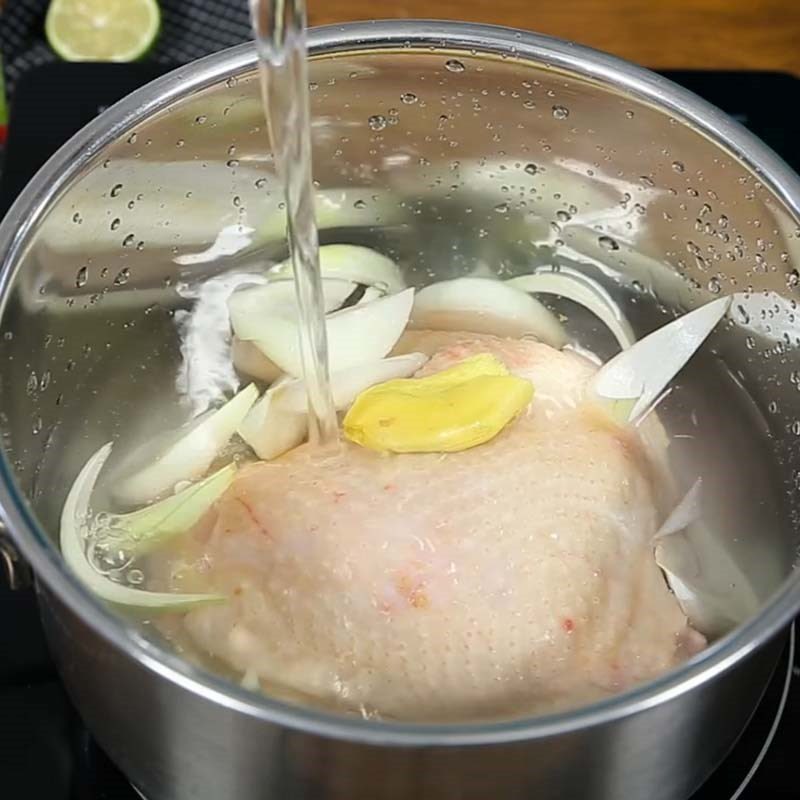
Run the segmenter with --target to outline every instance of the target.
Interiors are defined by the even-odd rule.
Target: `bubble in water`
[[[136,143],[138,137],[136,132],[134,132],[129,135],[127,139],[127,143],[132,145]]]
[[[523,107],[530,110],[536,108],[536,104],[535,103],[532,99],[526,99],[523,103]]]
[[[111,538],[107,540],[99,542],[92,548],[91,557],[99,569],[104,572],[121,570],[127,567],[132,561],[132,556],[120,548],[117,542]]]
[[[417,95],[411,92],[407,92],[402,94],[400,98],[402,103],[409,105],[417,103],[418,99]]]
[[[374,131],[380,131],[385,129],[387,125],[387,121],[385,116],[378,114],[377,115],[373,115],[368,118],[368,124],[370,128]]]
[[[598,242],[601,246],[607,250],[614,251],[619,250],[619,245],[617,241],[611,237],[605,235],[598,238]]]
[[[362,199],[358,199],[360,200],[356,200],[353,204],[353,207],[360,210],[366,208],[366,202]]]
[[[569,110],[566,106],[560,105],[553,105],[552,108],[552,114],[554,118],[561,120],[566,119],[569,115]]]
[[[129,247],[134,245],[135,241],[135,236],[131,233],[126,236],[122,243],[123,247]]]
[[[26,386],[26,392],[29,396],[35,394],[38,388],[38,379],[35,372],[31,372],[28,379]]]
[[[633,111],[632,110],[628,110],[625,112],[625,116],[629,119],[635,118],[634,117],[635,115]]]
[[[651,177],[646,175],[642,175],[639,179],[642,184],[648,187],[655,187],[655,183]]]
[[[240,162],[236,159],[230,159],[226,162],[226,166],[230,168],[234,168],[238,167]]]
[[[79,212],[76,211],[73,215],[72,219],[73,223],[77,224],[81,224],[82,222],[82,218]]]
[[[123,184],[119,183],[114,185],[110,191],[111,198],[117,197],[120,193],[123,188]]]
[[[500,214],[504,214],[508,213],[509,209],[508,203],[500,203],[494,207],[494,211]]]
[[[524,168],[525,172],[530,175],[534,175],[538,172],[538,168],[536,164],[532,163],[528,163]]]
[[[178,139],[175,144],[176,147],[179,148],[183,147],[185,144],[185,140],[183,139]]]
[[[559,222],[567,222],[571,220],[571,215],[567,211],[563,210],[558,210],[556,213],[556,217]]]
[[[450,59],[445,62],[445,67],[449,72],[459,73],[465,71],[465,65],[461,61],[454,59]]]
[[[142,570],[136,569],[131,569],[127,571],[126,577],[128,583],[134,586],[140,586],[144,581],[144,574]]]
[[[788,288],[794,288],[800,285],[800,273],[797,269],[793,269],[787,273],[786,278],[786,283]]]
[[[260,178],[255,181],[254,185],[256,189],[261,189],[265,187],[267,182],[266,178]]]
[[[86,285],[88,278],[88,267],[83,265],[78,271],[76,275],[75,284],[77,288],[81,288]]]
[[[204,124],[207,120],[207,116],[205,115],[198,115],[195,119],[195,123],[199,125],[200,125]]]
[[[713,275],[709,280],[707,285],[708,291],[714,294],[719,294],[722,288],[721,284],[718,278]]]
[[[129,268],[123,268],[116,276],[113,281],[114,285],[120,286],[126,284],[130,277],[130,272]]]
[[[678,173],[683,173],[685,170],[685,166],[682,162],[678,161],[674,161],[671,166],[674,171]]]
[[[113,231],[118,229],[121,223],[121,219],[119,218],[114,218],[110,224],[110,229]]]

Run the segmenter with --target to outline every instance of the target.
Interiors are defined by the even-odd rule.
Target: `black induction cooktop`
[[[0,797],[4,800],[140,800],[137,794],[92,739],[66,695],[45,646],[32,587],[13,590],[4,584],[3,562],[0,557]],[[4,213],[34,172],[71,134],[114,101],[163,72],[165,67],[141,63],[134,65],[52,64],[30,71],[20,80],[15,94],[0,186],[0,215]],[[786,800],[800,798],[800,774],[797,767],[797,744],[800,740],[800,657],[795,653],[793,630],[772,680],[757,711],[732,753],[691,800]],[[800,171],[800,115],[786,113],[800,103],[800,79],[776,73],[680,71],[663,73],[731,114],[775,149],[794,169]]]

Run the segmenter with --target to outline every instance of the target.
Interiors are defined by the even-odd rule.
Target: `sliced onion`
[[[428,356],[421,353],[410,353],[360,365],[344,370],[332,373],[330,377],[331,388],[335,406],[338,411],[347,409],[361,392],[377,384],[390,380],[409,377],[418,371],[428,360]],[[297,378],[282,386],[276,402],[281,408],[299,413],[306,409],[306,388],[304,380]]]
[[[231,325],[237,337],[243,340],[251,340],[259,338],[259,319],[266,317],[281,317],[297,320],[297,307],[294,283],[292,280],[278,280],[259,286],[244,289],[235,292],[227,299]],[[353,282],[335,279],[324,279],[322,283],[325,313],[328,313],[340,308],[357,287]]]
[[[723,635],[755,613],[759,605],[758,597],[752,585],[732,556],[728,547],[701,521],[701,500],[702,480],[698,479],[666,519],[655,536],[655,559],[682,610],[694,628],[707,636]]]
[[[708,637],[723,635],[755,614],[761,602],[751,582],[731,554],[729,546],[704,524],[697,521],[686,529],[660,537],[655,546],[655,561],[661,569],[681,608],[694,628]]]
[[[272,383],[284,372],[252,342],[234,336],[231,345],[231,357],[235,368],[240,372],[267,383]],[[323,288],[326,293],[326,306],[331,306],[330,310],[337,310],[342,303],[351,299],[356,292],[358,284],[336,280],[332,283],[323,281]],[[286,308],[290,307],[296,310],[296,300],[288,288],[294,285],[290,280],[281,278],[281,286],[274,295],[271,291],[268,295],[268,303],[281,301],[287,304]],[[234,310],[239,313],[235,303],[243,302],[241,313],[249,318],[256,313],[254,308],[260,296],[249,296],[245,302],[237,298],[234,304]],[[363,304],[379,298],[384,293],[373,287],[366,287],[361,285],[362,293],[355,305]],[[248,323],[237,316],[237,320],[246,332]],[[351,291],[342,298],[345,293],[345,287],[351,287]]]
[[[264,355],[261,351],[253,342],[240,339],[234,335],[231,345],[231,354],[234,367],[240,372],[268,384],[273,382],[283,373],[277,365]]]
[[[726,297],[710,302],[658,329],[617,355],[603,366],[592,379],[589,390],[602,402],[615,404],[615,417],[621,422],[635,422],[646,414],[653,406],[667,386],[704,342],[729,308],[731,299]]]
[[[288,410],[276,402],[276,394],[285,384],[281,384],[267,391],[253,407],[238,427],[238,433],[262,460],[270,460],[292,449],[303,442],[308,433],[308,419],[306,409],[302,408],[298,411]]]
[[[390,295],[329,314],[326,319],[330,371],[335,372],[383,358],[392,348],[406,327],[413,302],[413,289],[407,289],[397,294]],[[235,295],[230,300],[231,317],[235,332],[240,338],[250,340],[273,362],[285,372],[295,377],[303,375],[299,343],[299,324],[294,310],[281,307],[266,309],[235,303]]]
[[[702,478],[698,478],[686,494],[662,524],[654,536],[654,540],[679,532],[697,521],[701,516],[701,500]]]
[[[443,281],[429,285],[418,292],[412,314],[412,325],[416,328],[468,331],[516,337],[531,333],[547,344],[560,348],[567,342],[567,338],[557,318],[543,305],[519,289],[499,281],[474,277]]]
[[[232,463],[199,482],[189,486],[157,503],[127,514],[109,516],[105,527],[112,530],[122,549],[137,555],[145,553],[192,528],[232,483],[237,470],[236,465]]]
[[[346,244],[323,245],[319,250],[320,272],[323,278],[335,278],[376,287],[387,293],[397,293],[406,287],[398,267],[391,259],[369,248]],[[293,275],[291,260],[287,260],[273,267],[269,272],[269,276],[289,278]]]
[[[206,473],[214,459],[228,442],[258,397],[258,390],[252,383],[236,395],[219,409],[209,411],[192,421],[188,426],[148,443],[135,454],[133,461],[151,463],[119,482],[114,491],[116,498],[121,502],[132,505],[147,503],[171,491],[177,483],[187,480],[196,480]]]
[[[584,307],[600,319],[615,337],[622,348],[626,349],[633,345],[636,338],[630,325],[613,299],[600,284],[577,270],[562,266],[558,271],[542,271],[508,280],[507,284],[527,292],[551,294],[566,298]]]
[[[90,458],[81,470],[70,490],[62,511],[60,530],[60,546],[65,561],[81,582],[96,595],[106,601],[118,605],[142,609],[150,612],[186,610],[196,606],[224,600],[224,596],[207,594],[178,594],[142,591],[118,584],[99,572],[90,562],[85,550],[86,527],[89,517],[89,506],[91,495],[99,474],[112,450],[112,443],[107,443]]]

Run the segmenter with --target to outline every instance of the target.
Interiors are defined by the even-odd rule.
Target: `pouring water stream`
[[[286,205],[288,242],[293,270],[300,325],[300,346],[308,401],[309,439],[312,445],[325,445],[338,439],[337,417],[330,386],[327,337],[319,259],[318,235],[314,210],[314,191],[311,168],[311,137],[305,37],[306,13],[305,0],[250,0],[251,17],[258,55],[262,96],[277,176],[283,187]]]

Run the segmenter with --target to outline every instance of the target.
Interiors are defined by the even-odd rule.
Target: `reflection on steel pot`
[[[319,29],[310,33],[314,154],[322,241],[367,245],[394,256],[408,285],[464,276],[514,277],[556,265],[594,278],[620,302],[637,337],[651,330],[673,311],[691,309],[720,294],[741,293],[713,346],[691,374],[694,413],[714,422],[717,437],[738,457],[705,478],[731,499],[718,518],[725,542],[703,539],[709,553],[724,545],[725,561],[747,574],[746,619],[684,666],[651,683],[578,710],[506,722],[422,726],[351,718],[259,696],[187,662],[166,647],[154,627],[119,617],[88,594],[65,569],[52,538],[69,484],[92,451],[113,438],[123,451],[146,431],[153,402],[164,408],[164,425],[181,422],[180,322],[201,281],[235,268],[258,270],[285,257],[282,213],[262,120],[252,47],[235,48],[164,77],[107,111],[60,150],[19,197],[0,229],[3,258],[0,396],[3,454],[0,502],[10,535],[37,574],[47,632],[69,691],[101,744],[149,800],[218,800],[222,798],[487,798],[687,798],[722,758],[747,722],[775,665],[783,627],[800,609],[800,586],[792,571],[797,548],[800,331],[795,315],[800,259],[800,183],[784,164],[739,126],[695,97],[650,73],[579,47],[521,32],[455,23],[394,22]],[[679,444],[670,454],[679,471],[691,454]]]

